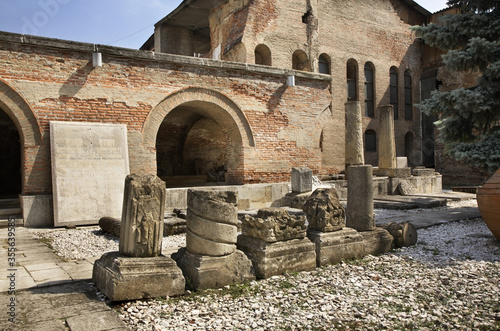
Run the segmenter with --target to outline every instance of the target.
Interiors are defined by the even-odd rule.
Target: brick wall
[[[212,120],[220,125],[227,142],[228,167],[235,181],[246,182],[268,182],[288,180],[292,166],[308,166],[318,173],[342,171],[340,167],[323,168],[319,140],[323,124],[321,114],[329,107],[331,100],[329,77],[297,72],[297,86],[291,87],[285,86],[286,72],[280,69],[223,62],[100,46],[103,57],[103,66],[94,68],[91,62],[93,45],[6,33],[0,33],[0,107],[16,124],[23,138],[22,157],[24,168],[23,195],[51,193],[49,121],[74,121],[127,124],[128,132],[130,166],[132,172],[141,171],[156,173],[156,137],[161,124],[172,110],[190,112]]]

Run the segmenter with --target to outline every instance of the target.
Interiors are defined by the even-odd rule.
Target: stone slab
[[[181,271],[170,257],[163,256],[151,257],[126,257],[122,256],[117,252],[107,252],[100,259],[95,261],[92,278],[97,288],[113,301],[120,301],[172,296],[182,295],[185,291],[185,281]]]
[[[52,195],[31,195],[29,196],[21,196],[20,199],[21,203],[24,222],[24,226],[33,228],[44,227],[51,227],[54,225],[53,206],[53,202]]]
[[[255,238],[239,235],[237,247],[244,252],[252,262],[257,278],[265,279],[275,275],[280,275],[289,272],[295,272],[313,270],[316,266],[316,259],[315,246],[308,238],[300,239],[296,239],[271,243]]]
[[[54,216],[54,226],[70,226],[96,224],[102,216],[121,218],[124,186],[124,180],[129,172],[129,166],[126,125],[91,123],[61,122],[51,121],[50,126],[52,177]]]
[[[112,311],[105,311],[103,312],[97,312],[83,315],[75,316],[69,318],[65,321],[71,331],[86,331],[90,330],[95,331],[100,331],[113,330],[123,328],[125,331],[125,324],[121,320],[118,315],[118,314]]]
[[[353,229],[349,228],[345,228],[339,231],[325,233],[316,231],[308,231],[308,237],[315,245],[317,267],[338,263],[344,260],[361,258],[363,255],[363,238],[360,233]]]
[[[241,283],[246,281],[255,280],[255,275],[252,263],[242,251],[236,250],[231,254],[223,256],[208,256],[190,253],[184,247],[172,256],[177,262],[185,277],[194,290],[212,288],[218,288],[226,285],[230,285],[236,283]]]

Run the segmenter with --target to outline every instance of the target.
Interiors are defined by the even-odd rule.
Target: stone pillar
[[[126,177],[125,182],[124,199],[120,232],[119,252],[108,252],[104,254],[94,263],[92,279],[98,289],[113,301],[120,301],[180,295],[185,292],[185,280],[180,269],[172,258],[161,255],[161,247],[163,234],[165,199],[165,183],[156,176],[133,174]]]
[[[293,167],[292,170],[291,181],[292,185],[292,193],[301,193],[308,192],[312,191],[312,170],[306,167]]]
[[[379,169],[385,169],[396,168],[397,166],[394,125],[393,110],[393,105],[383,106],[379,108],[380,112],[379,127],[379,138],[378,142],[379,152]]]
[[[153,257],[161,254],[164,221],[165,199],[165,193],[166,185],[159,177],[148,175],[133,174],[126,177],[125,182],[122,216],[120,235],[119,250],[121,255],[133,257]]]
[[[221,190],[208,188],[195,190],[190,188],[187,193],[187,215],[186,248],[183,248],[173,256],[184,275],[188,279],[195,290],[220,287],[231,284],[255,279],[255,274],[251,262],[244,253],[236,249],[238,216],[237,202],[238,196],[236,189],[230,190]]]
[[[188,204],[187,215],[186,249],[194,254],[213,256],[221,256],[228,255],[235,252],[237,239],[238,210],[237,205],[237,191],[223,191],[210,189],[206,190],[193,190],[189,189],[187,193]]]
[[[360,165],[364,164],[364,146],[363,141],[362,116],[360,102],[356,101],[345,103],[346,113],[346,123],[345,146],[345,158],[346,170],[351,165]]]
[[[362,166],[353,166],[349,167],[348,191],[346,220],[346,226],[354,229],[358,231],[370,231],[375,229],[373,194],[373,173],[371,165],[364,165]]]

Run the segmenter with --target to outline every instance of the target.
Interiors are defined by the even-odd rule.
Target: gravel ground
[[[289,274],[218,289],[187,293],[183,297],[127,302],[116,307],[123,321],[135,330],[217,330],[336,329],[377,330],[381,329],[400,330],[500,330],[500,244],[490,233],[481,218],[455,222],[418,230],[419,239],[416,246],[397,250],[377,257],[368,256],[360,260],[350,261],[305,272]],[[105,251],[118,250],[118,241],[94,227],[75,230],[63,230],[38,233],[52,241],[52,247],[57,251],[65,251],[64,258],[77,259],[99,256]],[[164,238],[163,247],[185,246],[184,235]],[[426,210],[392,211],[377,210],[377,216],[393,216],[397,213],[422,212]]]

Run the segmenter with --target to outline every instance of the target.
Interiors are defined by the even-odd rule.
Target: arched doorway
[[[254,145],[253,138],[249,124],[240,108],[228,98],[218,92],[197,88],[190,88],[175,93],[167,98],[156,107],[150,119],[145,126],[145,131],[157,132],[154,142],[156,150],[156,163],[158,176],[164,180],[169,187],[203,185],[241,184],[244,180],[244,149]],[[150,143],[150,135],[146,133],[145,140],[146,145]]]
[[[21,143],[19,133],[14,123],[4,110],[0,109],[0,155],[2,156],[2,160],[0,163],[0,198],[17,198],[22,189],[22,184],[21,173],[22,169],[21,164]]]

